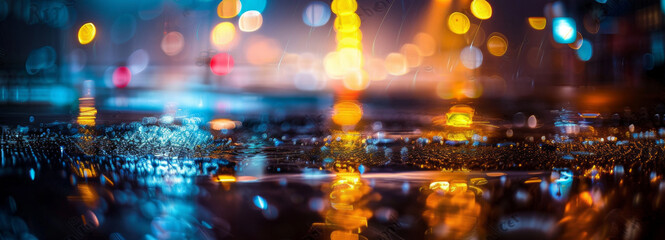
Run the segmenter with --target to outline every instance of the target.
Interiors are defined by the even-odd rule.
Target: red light
[[[214,74],[222,76],[227,74],[231,72],[233,68],[234,64],[234,61],[232,56],[226,53],[221,53],[214,55],[210,62],[210,66],[211,70]]]
[[[129,69],[129,68],[122,66],[124,67],[118,67],[113,73],[112,80],[114,85],[118,88],[124,88],[128,85],[131,80],[131,73]]]

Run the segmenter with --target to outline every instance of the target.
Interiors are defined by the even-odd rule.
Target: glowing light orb
[[[184,43],[184,38],[182,34],[174,31],[175,32],[170,32],[166,34],[163,38],[161,42],[161,48],[164,53],[169,56],[174,56],[180,53],[184,47],[185,41]]]
[[[470,8],[473,15],[477,18],[483,20],[489,19],[492,15],[492,8],[490,4],[485,0],[473,0],[471,3]]]
[[[232,18],[236,16],[240,13],[242,5],[240,0],[222,0],[219,4],[217,8],[217,13],[220,18]]]
[[[210,68],[212,72],[216,75],[217,75],[221,76],[229,74],[232,70],[234,66],[234,60],[232,56],[227,53],[219,53],[212,57],[210,63]]]
[[[575,23],[574,19],[570,18],[562,17],[554,18],[552,23],[553,35],[554,40],[558,43],[564,44],[568,44],[574,42],[576,38],[576,34],[577,32]]]
[[[303,12],[302,15],[303,22],[307,25],[313,27],[317,27],[325,25],[329,21],[331,14],[331,9],[327,4],[320,1],[315,1],[308,4],[308,5]]]
[[[236,125],[234,121],[227,119],[215,119],[209,122],[211,129],[219,131],[220,130],[228,130],[236,128]]]
[[[338,50],[340,50],[346,48],[360,49],[362,48],[362,44],[360,40],[353,38],[344,38],[339,40],[337,46]]]
[[[466,15],[462,13],[458,12],[453,12],[449,17],[448,22],[448,26],[450,30],[454,33],[459,34],[464,34],[469,30],[470,26],[470,21]]]
[[[386,57],[385,62],[385,67],[387,71],[390,75],[399,76],[406,74],[408,71],[408,65],[406,57],[403,55],[399,53],[391,53]]]
[[[252,10],[244,13],[243,13],[239,19],[238,27],[241,31],[246,32],[253,32],[257,30],[261,27],[263,22],[263,18],[260,12],[253,10]]]
[[[537,30],[541,30],[545,29],[547,21],[548,20],[544,17],[529,17],[528,20],[529,25],[534,29]]]
[[[361,22],[360,17],[355,13],[349,13],[351,14],[339,15],[337,16],[334,23],[334,27],[337,32],[353,32],[359,29]]]
[[[344,48],[339,50],[338,49],[339,55],[339,56],[343,69],[345,69],[348,71],[354,71],[358,70],[362,67],[363,63],[363,57],[362,53],[359,49],[353,48]]]
[[[341,60],[339,52],[335,51],[329,53],[325,56],[323,61],[324,67],[325,73],[326,71],[327,76],[333,79],[341,79],[347,71],[343,68],[343,64]]]
[[[592,46],[590,42],[586,40],[582,40],[582,43],[580,47],[576,52],[579,59],[583,61],[587,61],[590,60],[593,54],[593,50]]]
[[[356,70],[358,71],[354,71],[347,73],[343,80],[343,83],[346,88],[350,90],[359,91],[366,89],[369,85],[370,82],[368,76],[367,72],[363,70]]]
[[[344,126],[352,126],[357,124],[360,120],[362,116],[363,112],[361,107],[357,103],[348,101],[345,101],[337,103],[333,106],[332,118],[333,122],[339,125]]]
[[[78,32],[78,40],[80,44],[85,45],[93,41],[96,35],[96,28],[94,24],[92,23],[85,23],[85,24],[81,26]]]
[[[260,13],[262,13],[265,9],[267,4],[267,0],[240,0],[242,6],[239,14],[242,14],[248,11],[256,11]]]
[[[482,53],[478,48],[471,46],[467,47],[464,47],[461,52],[460,55],[460,59],[462,63],[466,68],[471,69],[475,69],[481,66],[482,65],[483,57]]]
[[[362,41],[362,36],[363,38],[362,32],[359,30],[354,30],[356,31],[346,32],[338,32],[336,36],[336,39],[338,42],[343,40],[344,39],[354,39],[358,41]]]
[[[420,66],[422,62],[422,53],[421,53],[419,48],[414,44],[405,44],[401,47],[400,51],[401,53],[405,58],[407,62],[407,67],[410,68],[414,68]]]
[[[213,28],[211,36],[211,40],[215,45],[222,46],[230,44],[233,40],[235,36],[236,32],[235,27],[232,23],[228,22],[222,22],[218,24]]]
[[[131,79],[131,73],[129,69],[129,68],[123,66],[117,68],[113,71],[112,78],[113,85],[117,88],[124,88],[130,83]]]
[[[506,52],[508,48],[508,42],[506,38],[506,37],[499,33],[493,33],[487,41],[487,48],[490,53],[491,54],[495,56],[503,56]]]
[[[150,58],[147,52],[148,51],[142,50],[144,49],[139,49],[135,51],[128,57],[127,63],[128,67],[133,74],[137,74],[143,71],[148,66]]]
[[[413,42],[420,50],[421,56],[425,57],[426,56],[430,56],[434,55],[437,45],[436,47],[436,42],[434,38],[430,35],[426,33],[420,32],[414,36]]]
[[[331,11],[337,15],[341,15],[353,13],[357,10],[358,5],[356,0],[333,0],[331,4]]]
[[[530,128],[536,128],[537,124],[537,119],[535,115],[531,115],[528,119],[527,122],[527,126]]]

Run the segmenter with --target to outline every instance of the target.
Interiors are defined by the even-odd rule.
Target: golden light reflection
[[[529,25],[534,29],[537,30],[541,30],[545,29],[547,21],[548,20],[544,17],[529,17],[528,20]]]
[[[448,21],[448,26],[450,30],[454,33],[459,34],[465,34],[470,28],[470,21],[466,15],[462,13],[458,12],[454,12],[449,16]]]
[[[463,180],[458,177],[453,177],[447,181],[433,181],[429,186],[429,190],[424,192],[428,195],[425,200],[426,207],[422,215],[428,226],[426,234],[431,236],[436,239],[463,239],[471,234],[480,220],[481,205],[476,202],[476,196],[474,191],[469,190],[471,186],[468,186],[467,181]]]
[[[401,54],[405,57],[407,67],[410,68],[414,68],[420,66],[423,60],[422,59],[422,55],[423,55],[417,45],[408,43],[402,46],[400,50]]]
[[[218,175],[213,178],[213,180],[216,182],[236,182],[236,177],[231,175]]]
[[[236,124],[234,121],[227,119],[215,119],[209,122],[211,129],[216,130],[228,130],[236,128]]]
[[[221,18],[232,18],[238,15],[241,10],[241,1],[239,0],[222,0],[219,4],[217,8],[217,15]]]
[[[96,28],[94,24],[89,22],[81,26],[78,32],[78,40],[80,44],[85,45],[93,41],[96,35]]]
[[[446,113],[446,119],[447,117],[446,125],[454,127],[461,127],[466,128],[470,127],[473,122],[474,109],[467,105],[456,105],[450,108],[448,113]]]
[[[437,46],[436,45],[436,40],[430,35],[426,33],[422,32],[420,32],[414,36],[413,43],[419,48],[421,56],[425,57],[428,56],[433,56],[436,51]]]
[[[470,8],[472,13],[475,17],[479,19],[484,20],[491,18],[492,14],[492,8],[490,4],[485,0],[473,0],[471,3]]]
[[[385,62],[385,67],[388,73],[395,76],[400,76],[406,74],[408,71],[408,64],[407,60],[405,56],[399,53],[391,53],[386,57]]]
[[[338,32],[344,32],[348,33],[356,31],[360,28],[361,20],[359,16],[355,13],[348,13],[350,14],[341,15],[337,15],[334,22],[334,29]]]
[[[357,124],[360,120],[363,114],[362,109],[358,103],[350,101],[344,101],[337,103],[333,106],[332,119],[336,124],[343,126],[352,126]]]
[[[79,98],[79,115],[77,118],[77,122],[79,125],[88,126],[95,126],[96,124],[96,115],[97,111],[94,105],[95,104],[94,99],[93,97],[81,97],[83,98]]]
[[[508,43],[507,39],[503,34],[499,33],[492,33],[490,37],[487,41],[487,48],[490,53],[491,54],[498,57],[503,56],[506,52],[508,48]]]
[[[330,208],[325,212],[325,223],[334,229],[330,235],[331,240],[352,239],[365,239],[360,234],[367,226],[367,221],[373,214],[371,210],[365,206],[367,202],[367,198],[371,198],[371,188],[362,181],[358,172],[339,172],[331,185],[331,191],[329,195]]]
[[[331,4],[331,11],[337,15],[341,15],[354,13],[357,9],[358,5],[356,0],[333,0]]]
[[[80,201],[87,205],[87,206],[92,208],[97,206],[99,198],[99,196],[91,186],[87,184],[78,184],[77,187],[79,195],[68,196],[67,199],[70,201]]]
[[[78,177],[83,178],[93,178],[97,177],[98,173],[96,169],[98,165],[88,162],[78,161],[77,159],[77,161],[71,164],[72,173],[73,171]]]

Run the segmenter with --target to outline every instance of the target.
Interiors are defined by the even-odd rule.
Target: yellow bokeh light
[[[407,59],[402,54],[398,53],[391,53],[386,57],[385,62],[385,67],[388,73],[392,75],[399,76],[406,74],[408,71]]]
[[[367,72],[363,70],[356,70],[358,71],[353,71],[346,74],[343,80],[343,83],[346,88],[350,90],[359,91],[366,89],[369,85],[369,80]]]
[[[242,14],[240,18],[239,17],[238,27],[241,31],[246,32],[252,32],[256,31],[261,27],[263,22],[263,18],[260,12],[252,10],[253,11],[248,11]]]
[[[348,33],[353,32],[359,29],[361,22],[360,17],[355,13],[348,13],[350,14],[338,15],[336,18],[334,23],[334,27],[337,32],[343,32]]]
[[[357,31],[345,32],[338,32],[336,36],[336,39],[338,42],[343,40],[344,39],[349,39],[347,38],[355,39],[358,41],[362,41],[362,36],[363,38],[362,32],[359,30],[355,30]]]
[[[356,0],[333,0],[331,4],[331,11],[337,15],[343,15],[353,13],[357,10],[358,5]]]
[[[422,54],[419,48],[414,44],[405,44],[401,47],[400,51],[401,53],[405,58],[407,63],[407,67],[410,68],[414,68],[420,66],[422,62]]]
[[[211,41],[216,45],[225,45],[230,44],[233,40],[235,36],[236,32],[235,27],[232,23],[228,22],[224,22],[217,24],[213,29],[211,35]]]
[[[338,41],[337,49],[340,50],[344,48],[362,49],[361,41],[359,39],[353,38],[343,38]]]
[[[483,20],[489,19],[492,15],[492,8],[490,4],[485,0],[473,0],[470,7],[472,14],[477,18]]]
[[[437,45],[436,47],[436,42],[434,38],[430,35],[426,33],[419,33],[414,36],[413,42],[420,50],[421,56],[430,56],[434,55]]]
[[[343,69],[345,69],[349,72],[358,70],[362,68],[363,64],[363,57],[362,53],[359,49],[355,48],[343,48],[338,51],[340,55],[339,54],[340,59]]]
[[[458,12],[453,12],[449,17],[448,22],[448,26],[450,30],[454,33],[459,34],[464,34],[469,30],[470,26],[470,21],[466,15],[462,13]]]
[[[219,4],[217,8],[217,13],[220,18],[232,18],[238,15],[241,9],[241,4],[240,0],[222,0]]]
[[[334,79],[339,79],[343,78],[345,71],[343,68],[343,63],[342,65],[341,60],[339,52],[336,51],[328,53],[323,59],[324,69],[328,77]]]
[[[357,103],[349,101],[344,101],[337,103],[333,106],[332,119],[336,124],[344,126],[352,126],[357,124],[360,120],[362,116],[363,112],[361,107]]]
[[[487,48],[490,53],[491,54],[495,56],[503,56],[506,52],[508,48],[508,42],[506,38],[506,37],[499,33],[493,33],[487,41]]]
[[[547,21],[548,20],[544,17],[529,17],[528,20],[529,24],[533,29],[537,30],[541,30],[545,29]]]
[[[81,26],[78,32],[78,39],[80,43],[84,45],[89,43],[93,41],[96,35],[96,28],[94,24],[92,23],[85,23],[85,24]]]

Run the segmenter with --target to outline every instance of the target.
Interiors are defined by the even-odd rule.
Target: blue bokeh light
[[[553,18],[552,28],[553,26],[553,36],[554,40],[558,43],[565,44],[573,43],[576,39],[577,33],[575,19],[563,17]]]
[[[584,40],[583,39],[582,44],[580,47],[576,52],[579,59],[583,61],[589,61],[593,54],[593,49],[591,43],[586,40]]]

